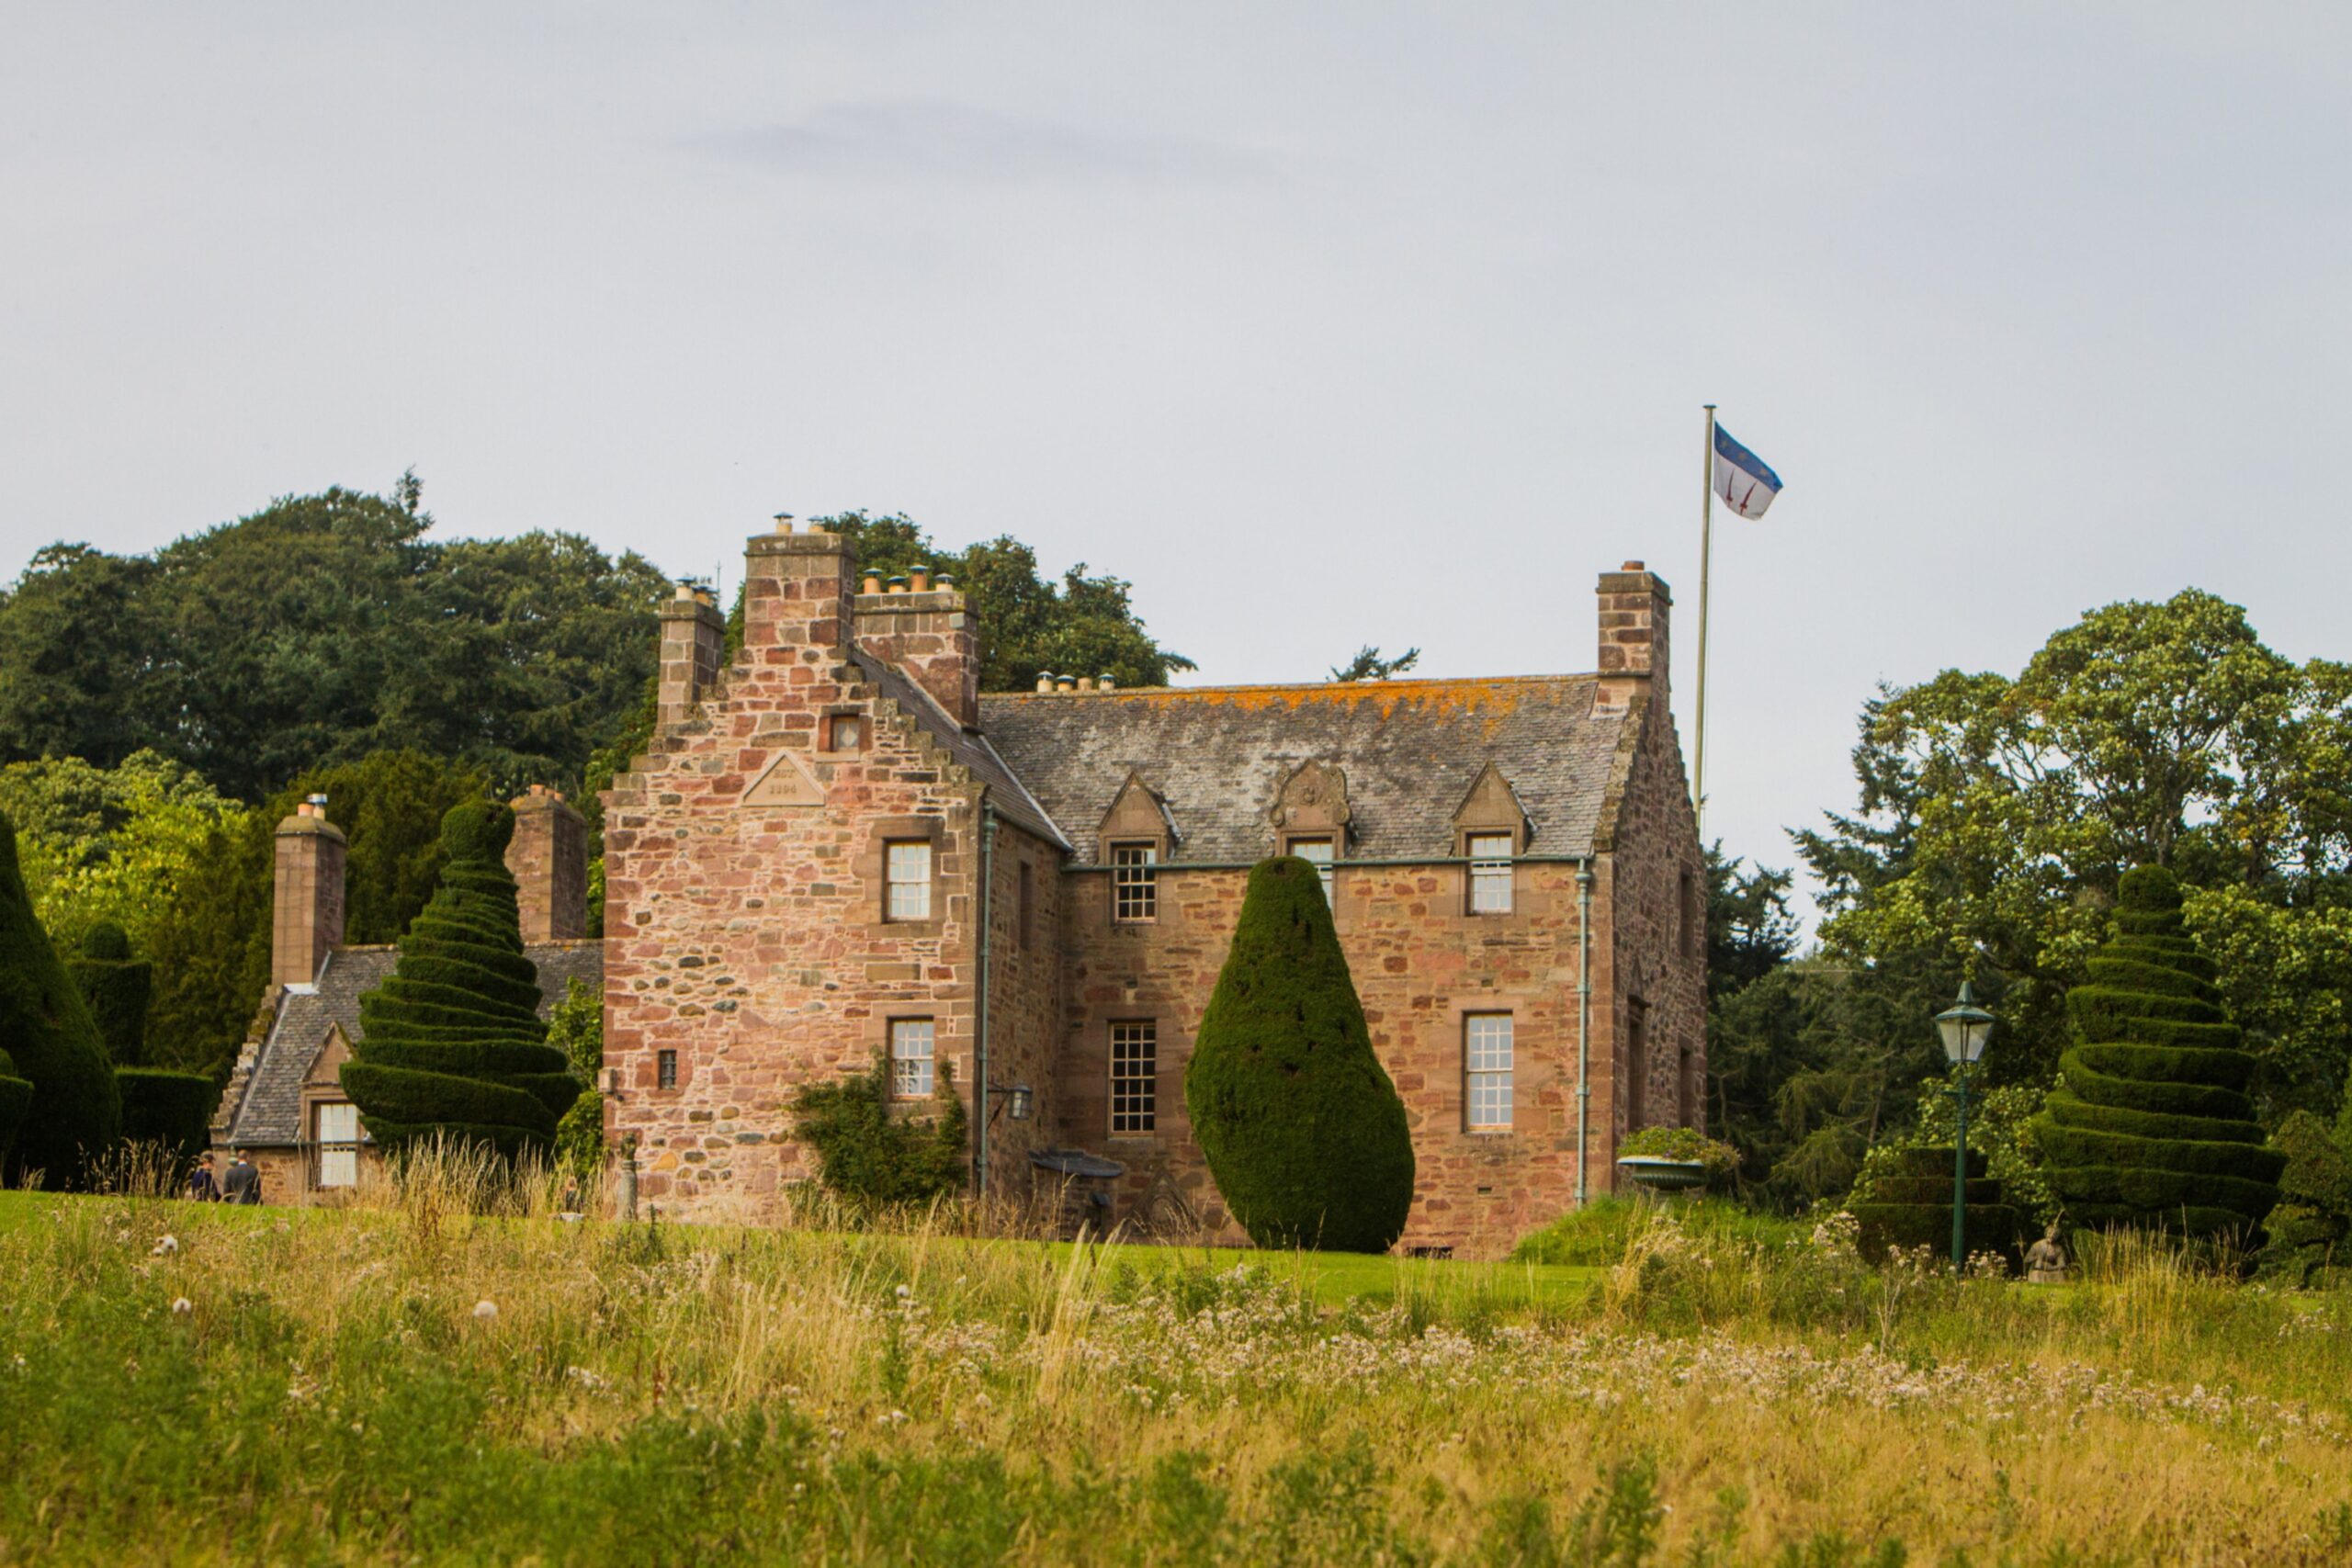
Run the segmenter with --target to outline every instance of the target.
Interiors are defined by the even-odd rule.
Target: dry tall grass
[[[711,1561],[1736,1562],[2340,1562],[2352,1559],[2352,1317],[2335,1298],[2280,1295],[2233,1284],[2147,1241],[2109,1247],[2072,1290],[1872,1272],[1826,1247],[1696,1243],[1662,1213],[1584,1300],[1515,1317],[1424,1287],[1385,1304],[1324,1310],[1243,1255],[1182,1255],[1145,1269],[1117,1252],[974,1242],[944,1215],[910,1230],[702,1231],[552,1218],[561,1182],[437,1156],[411,1162],[349,1212],[203,1209],[148,1194],[105,1201],[15,1195],[0,1220],[0,1556],[12,1561]]]

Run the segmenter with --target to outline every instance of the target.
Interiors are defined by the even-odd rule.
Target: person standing
[[[260,1172],[248,1159],[243,1148],[234,1152],[223,1182],[224,1201],[232,1204],[257,1205],[262,1201]]]
[[[214,1156],[209,1151],[201,1156],[198,1165],[188,1179],[187,1195],[192,1201],[219,1201],[222,1196],[215,1168]]]

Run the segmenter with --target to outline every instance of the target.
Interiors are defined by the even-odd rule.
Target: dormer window
[[[1469,909],[1472,914],[1509,914],[1513,908],[1515,840],[1511,833],[1474,833],[1467,836],[1467,852],[1470,864],[1470,888]]]
[[[1157,919],[1156,877],[1159,854],[1157,843],[1146,841],[1124,841],[1112,844],[1114,920],[1122,923],[1148,922]]]
[[[1471,917],[1499,917],[1513,914],[1516,905],[1516,859],[1527,851],[1530,829],[1526,813],[1508,781],[1491,762],[1483,765],[1453,814],[1454,851],[1465,866],[1462,888],[1462,909]]]

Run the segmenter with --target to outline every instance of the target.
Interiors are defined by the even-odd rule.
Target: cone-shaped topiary
[[[133,958],[129,940],[119,923],[103,919],[86,932],[74,957],[66,961],[66,968],[89,1006],[101,1040],[116,1067],[138,1067],[144,1065],[144,1034],[153,988],[153,965]]]
[[[209,1119],[219,1099],[219,1089],[209,1076],[155,1069],[120,1068],[115,1073],[122,1104],[122,1126],[125,1142],[161,1144],[182,1168],[193,1163],[209,1145]]]
[[[462,804],[444,815],[441,841],[447,859],[436,892],[401,940],[394,973],[359,1001],[363,1034],[340,1076],[372,1138],[388,1148],[433,1135],[488,1144],[508,1157],[551,1143],[559,1117],[581,1093],[560,1050],[547,1044],[536,969],[522,949],[515,886],[502,859],[514,823],[507,806],[485,801]]]
[[[2075,1224],[2159,1228],[2187,1235],[2252,1230],[2275,1205],[2286,1153],[2267,1146],[2245,1089],[2256,1066],[2213,983],[2214,968],[2185,932],[2178,886],[2170,870],[2143,866],[2125,873],[2120,883],[2116,936],[2086,962],[2087,978],[2066,998],[2077,1043],[2061,1058],[2064,1081],[2033,1123],[2057,1197]]]
[[[119,1138],[120,1111],[118,1088],[89,1010],[36,918],[18,867],[14,823],[0,812],[0,1048],[13,1058],[15,1075],[30,1083],[40,1109],[22,1122],[8,1168],[12,1180],[38,1168],[51,1189],[81,1184],[89,1161],[110,1151]]]
[[[1293,856],[1263,861],[1251,871],[1232,944],[1203,1018],[1185,1078],[1185,1097],[1193,1132],[1228,1209],[1259,1246],[1384,1253],[1401,1235],[1413,1196],[1415,1161],[1404,1106],[1370,1043],[1367,1026],[1314,865]]]
[[[17,1133],[25,1120],[33,1097],[33,1088],[29,1081],[16,1076],[13,1061],[5,1050],[0,1050],[0,1169],[4,1171]]]

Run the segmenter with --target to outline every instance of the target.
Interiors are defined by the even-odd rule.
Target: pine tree
[[[437,890],[401,940],[394,973],[359,1001],[363,1036],[340,1075],[371,1137],[388,1149],[435,1136],[487,1144],[507,1157],[550,1145],[560,1117],[581,1094],[560,1050],[547,1044],[536,968],[523,952],[514,883],[502,858],[514,829],[513,811],[503,804],[477,801],[458,805],[443,818],[442,843],[447,858]]]
[[[1413,1195],[1415,1162],[1404,1106],[1372,1048],[1366,1022],[1314,866],[1293,856],[1262,861],[1250,874],[1230,951],[1204,1013],[1185,1078],[1185,1098],[1194,1134],[1228,1209],[1261,1247],[1385,1252],[1403,1231]]]
[[[2185,932],[2178,884],[2169,869],[2147,865],[2125,873],[2120,883],[2117,934],[2086,963],[2087,980],[2067,992],[2067,1007],[2076,1043],[2061,1059],[2064,1080],[2034,1123],[2054,1190],[2075,1224],[2156,1227],[2189,1236],[2254,1229],[2276,1204],[2286,1153],[2267,1146],[2245,1089],[2256,1067],[2213,984],[2214,967]]]
[[[14,823],[0,812],[0,1051],[8,1054],[19,1080],[29,1083],[40,1111],[23,1117],[8,1169],[13,1179],[38,1169],[52,1189],[80,1185],[91,1160],[109,1151],[119,1139],[121,1112],[118,1089],[93,1019],[33,911],[18,865]]]
[[[101,1040],[116,1067],[138,1067],[144,1065],[144,1032],[153,990],[153,964],[133,957],[130,942],[120,924],[102,919],[85,933],[76,955],[65,965],[89,1007]]]

